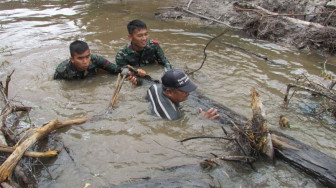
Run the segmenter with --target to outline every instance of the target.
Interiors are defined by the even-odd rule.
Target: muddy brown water
[[[9,61],[2,64],[0,74],[2,82],[11,70],[15,69],[10,86],[10,98],[25,105],[34,107],[30,115],[34,125],[41,125],[54,119],[63,120],[105,113],[107,106],[115,87],[116,76],[105,74],[79,81],[56,81],[52,79],[55,68],[60,62],[69,57],[68,44],[75,39],[87,40],[92,53],[98,54],[112,61],[118,49],[127,42],[126,24],[133,19],[141,19],[147,23],[151,38],[159,41],[167,57],[176,69],[197,68],[203,60],[203,48],[210,39],[223,31],[221,27],[206,27],[196,22],[162,21],[155,18],[156,8],[174,5],[172,1],[145,0],[111,1],[0,1],[0,37],[1,43],[0,62]],[[149,84],[136,88],[126,81],[116,104],[116,108],[111,114],[107,114],[102,118],[55,132],[55,138],[70,148],[73,162],[66,152],[61,152],[59,156],[47,164],[51,177],[45,169],[37,175],[38,187],[82,187],[87,183],[95,187],[125,184],[147,176],[154,178],[184,178],[186,173],[191,177],[188,182],[203,180],[211,182],[216,186],[231,187],[296,187],[300,186],[321,187],[315,180],[280,161],[272,164],[263,160],[256,162],[257,171],[251,170],[248,165],[240,165],[229,162],[222,163],[222,167],[209,172],[199,170],[198,165],[202,160],[211,157],[210,152],[220,155],[234,155],[234,148],[225,141],[205,140],[195,140],[180,144],[177,140],[198,135],[215,135],[219,136],[223,134],[218,124],[200,117],[197,112],[197,104],[183,103],[184,118],[171,122],[154,118],[149,112],[147,103],[144,97]],[[278,120],[280,114],[286,115],[295,127],[289,130],[282,131],[336,158],[335,129],[335,122],[328,118],[316,119],[311,114],[318,103],[317,99],[304,92],[299,92],[292,99],[288,108],[281,106],[287,84],[293,82],[300,73],[306,72],[318,78],[321,72],[320,66],[326,59],[317,54],[298,51],[285,45],[253,39],[237,31],[229,30],[225,35],[211,44],[207,49],[208,58],[203,68],[191,78],[197,84],[199,92],[247,117],[251,116],[249,90],[253,87],[257,88],[265,105],[269,127],[278,130]],[[226,46],[225,42],[260,53],[277,62],[277,64],[266,62],[243,51]],[[143,68],[154,78],[159,79],[163,71],[161,66],[152,66]],[[162,169],[183,165],[195,167],[191,171],[186,168],[184,173],[172,170],[164,173]],[[336,68],[330,65],[329,69],[333,75]],[[335,64],[335,58],[329,62]]]

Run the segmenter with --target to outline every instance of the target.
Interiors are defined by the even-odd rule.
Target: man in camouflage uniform
[[[128,36],[130,43],[122,47],[118,52],[115,59],[116,63],[118,67],[123,67],[127,65],[138,67],[145,66],[149,64],[152,64],[156,62],[164,66],[168,70],[172,69],[170,62],[166,58],[158,42],[153,40],[148,40],[148,34],[147,27],[145,23],[139,20],[134,20],[129,22],[127,26],[128,31],[129,35]],[[138,69],[138,76],[142,77],[146,75],[145,71],[141,69]],[[135,77],[130,76],[129,78],[131,82],[134,81]]]
[[[90,50],[86,42],[77,40],[70,44],[70,52],[71,56],[69,60],[66,60],[59,64],[56,70],[54,75],[54,79],[67,79],[65,80],[82,79],[90,76],[97,75],[98,69],[102,69],[111,73],[116,74],[120,72],[121,68],[117,67],[116,65],[101,57],[90,53]]]

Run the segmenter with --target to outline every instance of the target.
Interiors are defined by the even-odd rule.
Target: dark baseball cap
[[[179,70],[169,70],[162,76],[161,80],[163,85],[166,87],[176,88],[184,92],[191,92],[195,90],[196,90],[197,86],[192,82],[191,82],[189,78],[183,71]]]

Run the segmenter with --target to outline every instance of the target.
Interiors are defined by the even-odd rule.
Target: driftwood
[[[37,157],[52,157],[57,155],[59,151],[53,151],[49,150],[45,152],[39,152],[25,151],[29,148],[36,142],[40,139],[56,129],[71,125],[77,124],[81,124],[85,122],[90,119],[95,119],[101,117],[101,114],[93,117],[86,117],[75,119],[62,121],[54,120],[43,126],[42,127],[28,130],[16,145],[15,147],[8,147],[2,131],[0,131],[0,151],[5,152],[11,153],[8,158],[4,161],[0,167],[0,180],[1,186],[6,186],[4,181],[9,179],[14,169],[17,173],[15,174],[21,177],[23,182],[27,182],[27,177],[24,173],[22,168],[17,165],[22,156]],[[2,81],[0,84],[0,91],[4,102],[4,106],[1,111],[0,118],[0,128],[4,129],[5,125],[5,121],[8,115],[14,112],[21,111],[25,111],[29,112],[31,108],[27,107],[17,106],[12,105],[8,99],[8,88],[11,76],[14,71],[6,78],[6,87],[3,87]],[[26,134],[34,131],[35,133],[20,143],[20,141],[24,139]],[[114,103],[120,89],[122,87],[119,85],[115,93]],[[124,76],[122,82],[125,78]]]
[[[182,142],[194,139],[205,138],[209,138],[230,140],[234,141],[239,147],[245,156],[234,156],[236,157],[228,156],[217,157],[214,159],[208,159],[202,162],[201,165],[202,167],[207,169],[212,168],[217,166],[216,159],[245,162],[251,165],[251,168],[254,169],[252,163],[256,160],[255,156],[259,156],[261,153],[267,155],[272,161],[274,158],[274,151],[271,139],[266,122],[265,116],[265,112],[259,94],[253,87],[251,90],[251,106],[253,114],[253,118],[249,122],[248,120],[244,126],[237,126],[232,120],[231,123],[233,124],[232,129],[235,133],[234,136],[227,137],[202,136],[192,137],[181,140]],[[222,126],[222,129],[225,135],[228,136],[227,131]]]
[[[50,150],[49,150],[45,152],[40,152],[28,151],[24,152],[24,154],[23,155],[27,157],[35,157],[39,158],[48,157],[53,157],[57,155],[58,155],[58,151]],[[15,148],[7,146],[0,146],[0,150],[1,152],[12,153],[15,149]]]
[[[297,84],[288,84],[287,87],[286,93],[284,98],[284,102],[288,103],[289,101],[288,97],[290,89],[293,88],[297,88],[299,89],[308,91],[314,94],[320,95],[325,97],[336,102],[336,94],[332,92],[328,89],[315,89],[311,87],[299,85]]]
[[[336,117],[336,93],[334,89],[333,91],[333,88],[336,82],[334,78],[329,74],[328,75],[325,69],[325,63],[324,65],[322,75],[326,81],[322,82],[318,80],[316,81],[312,79],[310,79],[308,74],[303,74],[298,77],[295,84],[291,83],[287,85],[287,88],[286,93],[284,99],[284,104],[287,105],[292,97],[293,97],[297,89],[302,90],[310,92],[312,95],[321,96],[322,98],[321,103],[323,103],[319,106],[319,110],[320,112],[316,114],[318,115],[324,112],[328,112],[328,115]],[[289,93],[291,88],[295,88],[296,89],[289,98]]]
[[[4,132],[6,128],[5,123],[7,116],[14,112],[20,111],[24,111],[29,112],[30,108],[29,107],[15,106],[11,105],[8,99],[9,85],[11,78],[11,77],[14,72],[14,69],[6,78],[5,86],[4,88],[2,82],[0,82],[0,91],[4,105],[3,109],[1,109],[0,120],[0,141],[3,146],[2,148],[8,147],[5,149],[1,150],[4,152],[8,152],[4,150],[11,150],[11,148],[7,146],[7,142],[4,136],[3,130]],[[22,167],[20,165],[16,165],[15,169],[15,173],[17,177],[21,179],[22,182],[26,183],[27,186],[28,184],[28,179],[24,172]],[[0,182],[1,187],[19,187],[14,182],[10,180],[12,184],[8,184],[5,182]],[[27,152],[29,153],[24,153],[27,155],[31,155],[32,153]],[[8,135],[10,139],[12,135]],[[13,152],[14,150],[10,151],[9,152]],[[32,155],[36,155],[36,152],[35,154]],[[50,154],[50,152],[47,153]]]
[[[235,140],[233,138],[223,137],[208,136],[197,136],[193,137],[190,137],[182,140],[179,142],[183,142],[194,139],[206,138],[210,139],[208,138],[213,139],[218,139],[231,140]]]
[[[273,146],[271,140],[271,135],[269,134],[268,127],[266,121],[266,113],[262,103],[258,92],[253,88],[251,90],[251,103],[253,115],[251,122],[251,125],[252,131],[249,135],[249,137],[254,139],[255,147],[255,148],[259,150],[260,153],[263,153],[273,160],[274,156],[274,151]]]
[[[114,87],[116,87],[113,94],[111,99],[110,106],[114,106],[113,105],[115,101],[115,97],[117,94],[120,82],[121,76],[120,72],[117,77],[116,86]]]
[[[327,186],[335,187],[336,183],[336,159],[333,158],[299,141],[292,137],[284,136],[280,133],[270,130],[272,139],[272,143],[275,151],[276,160],[278,158],[286,161],[289,165],[293,166],[299,170],[306,173],[312,177],[317,179],[323,184]],[[188,102],[193,104],[197,104],[200,108],[208,109],[212,107],[218,109],[218,113],[226,115],[218,117],[219,123],[232,126],[244,126],[248,121],[246,117],[242,116],[223,105],[208,98],[196,92],[192,92],[189,96]],[[286,139],[282,139],[280,140],[279,137],[285,137]],[[277,142],[279,139],[281,142]]]
[[[273,16],[271,17],[277,16],[281,17],[286,20],[290,22],[295,24],[299,24],[311,27],[314,27],[318,29],[325,29],[327,28],[336,31],[336,29],[335,27],[325,26],[321,25],[321,24],[302,20],[290,17],[288,16],[299,16],[310,15],[308,14],[280,14],[272,12],[264,8],[257,5],[248,3],[249,4],[243,3],[245,4],[235,3],[234,6],[237,10],[244,11],[252,11],[257,13],[261,15],[261,19],[263,17],[268,17]],[[316,13],[313,14],[329,14],[335,12],[333,11],[327,11],[326,12]],[[247,8],[241,8],[243,7],[249,7]]]
[[[232,48],[238,49],[244,52],[248,53],[257,57],[271,63],[275,65],[282,65],[278,63],[273,60],[269,59],[267,56],[254,52],[251,50],[246,49],[230,43],[226,42],[219,42],[221,43],[228,46]]]
[[[187,10],[188,10],[192,2],[192,0],[189,0],[188,4],[187,5]]]
[[[5,125],[5,120],[9,114],[13,113],[14,112],[23,111],[27,112],[31,110],[31,107],[17,106],[11,106],[10,104],[6,104],[5,108],[3,109],[2,110],[2,111],[0,115],[0,129],[2,129]]]
[[[92,118],[90,117],[84,117],[84,118],[62,121],[54,120],[52,121],[40,128],[35,130],[36,132],[31,136],[21,143],[6,160],[0,167],[0,182],[2,182],[8,179],[8,178],[12,172],[16,165],[24,154],[26,150],[30,147],[37,141],[52,131],[60,128],[74,124],[81,124],[85,122],[90,119]]]
[[[271,136],[272,134],[272,141],[274,145],[275,149],[276,156],[282,159],[291,165],[300,170],[306,173],[319,180],[323,184],[329,187],[336,187],[336,160],[317,150],[291,137],[285,135],[279,132],[272,131]]]
[[[225,25],[228,27],[232,27],[231,26],[219,20],[212,18],[204,16],[189,10],[182,8],[177,8],[178,11],[179,9],[183,11],[198,17],[208,20],[218,23]]]
[[[110,104],[111,107],[113,108],[117,98],[124,82],[127,76],[126,74],[122,76],[121,81],[120,78],[121,77],[120,74],[119,72],[117,81],[116,86],[116,88],[112,97]]]
[[[247,162],[251,163],[256,161],[256,158],[247,156],[220,156],[222,157],[217,157],[205,160],[208,162],[214,162],[218,160],[231,161],[246,162]]]
[[[189,10],[190,5],[188,5],[187,9],[186,9],[182,7],[164,7],[158,8],[158,10],[173,9],[176,11],[180,11],[180,12],[182,11],[198,17],[206,20],[210,20],[210,21],[225,25],[225,26],[235,29],[241,29],[243,28],[231,26],[217,19],[211,18],[197,13]]]

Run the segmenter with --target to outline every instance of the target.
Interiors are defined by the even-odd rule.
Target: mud
[[[235,1],[205,0],[176,0],[176,5],[177,9],[160,9],[156,15],[161,19],[168,20],[181,20],[187,22],[200,22],[207,25],[215,25],[222,24],[210,20],[201,18],[182,10],[182,8],[210,18],[215,19],[232,28],[238,29],[250,35],[259,39],[269,40],[293,46],[300,50],[315,51],[319,52],[325,55],[332,55],[336,54],[336,0],[323,0],[319,1],[309,0],[292,1],[280,0],[257,0],[247,1],[239,0]],[[260,7],[270,12],[265,12],[258,8]],[[272,13],[280,15],[274,15],[270,16]]]

